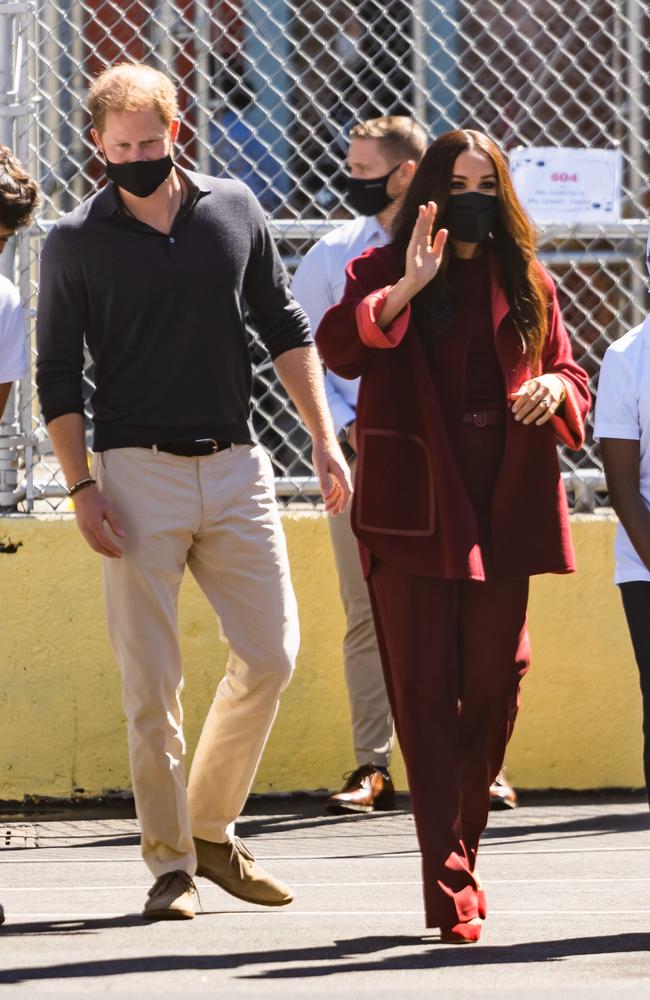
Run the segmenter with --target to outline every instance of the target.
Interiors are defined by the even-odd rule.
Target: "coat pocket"
[[[435,495],[432,465],[425,440],[413,434],[396,431],[366,428],[361,433],[356,482],[355,522],[359,530],[371,532],[416,537],[432,536],[435,528]]]

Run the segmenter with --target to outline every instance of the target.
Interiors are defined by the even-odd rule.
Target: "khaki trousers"
[[[393,738],[393,724],[377,642],[368,588],[362,572],[357,541],[352,531],[349,505],[343,514],[328,518],[332,544],[338,575],[340,593],[346,617],[346,630],[343,643],[344,666],[350,706],[355,757],[358,765],[373,763],[384,766],[389,764]]]
[[[122,559],[103,559],[108,633],[122,672],[124,707],[127,718],[132,781],[145,861],[155,876],[180,867],[193,876],[197,865],[192,836],[216,842],[228,841],[245,802],[278,706],[279,695],[291,677],[299,645],[297,608],[291,583],[285,540],[275,500],[273,474],[269,458],[260,446],[238,445],[208,457],[181,457],[138,448],[113,449],[96,457],[96,476],[99,486],[119,514],[126,532]],[[223,637],[230,643],[230,658],[203,727],[186,789],[184,770],[185,745],[180,695],[183,683],[177,624],[177,598],[186,564],[219,617]]]

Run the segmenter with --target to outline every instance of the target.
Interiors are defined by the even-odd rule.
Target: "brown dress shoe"
[[[195,915],[192,896],[196,891],[193,880],[185,871],[179,869],[165,873],[156,879],[155,883],[149,891],[147,900],[142,914],[145,919],[153,920],[172,919],[192,919]]]
[[[368,813],[378,810],[390,810],[395,808],[395,790],[390,776],[381,772],[372,764],[367,764],[359,767],[351,773],[341,791],[330,796],[326,805],[326,811],[331,814],[338,814],[350,812],[357,813]]]
[[[501,770],[490,787],[490,809],[504,809],[508,808],[513,809],[517,807],[517,796],[515,790],[511,787],[506,778],[503,770]]]

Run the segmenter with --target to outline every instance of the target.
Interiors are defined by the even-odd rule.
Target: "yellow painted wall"
[[[0,518],[0,541],[22,542],[15,555],[0,554],[0,800],[21,799],[25,795],[69,796],[82,789],[88,794],[129,787],[125,726],[121,708],[118,673],[106,637],[103,619],[100,561],[83,543],[71,519]],[[638,681],[617,592],[611,583],[614,521],[605,518],[575,517],[573,524],[580,569],[574,576],[536,578],[533,582],[530,611],[534,663],[523,687],[523,705],[508,757],[509,775],[520,788],[640,787],[643,783],[641,760],[641,719]],[[326,523],[320,514],[284,517],[300,610],[303,640],[296,677],[286,692],[254,789],[259,792],[338,787],[343,773],[354,766],[340,651],[343,623]],[[226,649],[219,641],[215,617],[189,574],[181,593],[181,631],[186,670],[184,702],[189,753],[193,751],[207,706],[225,664]],[[398,787],[405,787],[403,766],[398,754],[392,768]]]

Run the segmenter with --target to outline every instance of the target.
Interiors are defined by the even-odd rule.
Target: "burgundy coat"
[[[317,345],[327,367],[344,378],[361,377],[356,426],[358,457],[351,525],[360,542],[365,572],[369,572],[369,554],[412,574],[452,579],[485,579],[477,522],[460,476],[427,357],[408,306],[384,332],[375,322],[390,287],[402,276],[392,246],[368,251],[348,264],[346,288],[341,302],[327,311],[316,333]],[[566,573],[576,569],[567,506],[556,450],[556,435],[571,447],[580,448],[584,439],[584,422],[590,403],[586,372],[575,363],[551,278],[544,272],[549,294],[549,329],[543,350],[542,371],[561,374],[567,387],[567,398],[557,414],[541,428],[516,421],[507,407],[504,453],[492,500],[492,532],[495,575],[512,578],[547,572]],[[533,375],[525,356],[522,340],[513,323],[505,293],[499,284],[495,260],[491,260],[493,324],[496,350],[508,395]],[[457,406],[459,420],[463,405],[460,391]]]

